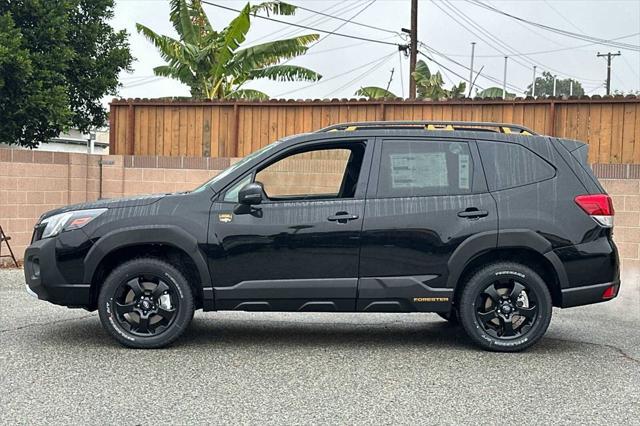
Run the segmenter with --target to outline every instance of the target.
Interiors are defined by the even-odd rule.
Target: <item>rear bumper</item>
[[[35,295],[38,299],[48,301],[55,304],[71,307],[87,307],[90,303],[90,284],[76,283],[70,283],[59,270],[55,252],[55,238],[37,241],[26,249],[24,259],[24,271],[26,284],[29,294]]]
[[[561,284],[561,300],[560,307],[569,307],[603,302],[617,297],[620,284],[620,270],[618,253],[615,244],[610,236],[605,236],[586,243],[563,247],[552,251],[561,263],[562,272],[566,274],[567,282]],[[612,293],[604,295],[605,290],[615,285]]]
[[[616,281],[592,285],[587,286],[564,289],[561,290],[562,296],[562,303],[561,307],[565,308],[603,302],[614,299],[618,294],[621,281],[617,280]],[[603,298],[604,291],[613,286],[615,286],[615,290],[612,297]]]

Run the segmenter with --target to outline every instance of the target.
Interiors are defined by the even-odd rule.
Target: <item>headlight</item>
[[[95,218],[104,213],[108,209],[88,209],[68,212],[55,215],[45,219],[40,223],[46,225],[41,238],[46,238],[56,236],[61,232],[81,228]]]

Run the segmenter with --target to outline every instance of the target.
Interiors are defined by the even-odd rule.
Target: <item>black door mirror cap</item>
[[[238,200],[239,204],[244,205],[256,205],[261,204],[264,198],[264,192],[262,184],[258,182],[253,182],[246,185],[239,191],[238,196]]]

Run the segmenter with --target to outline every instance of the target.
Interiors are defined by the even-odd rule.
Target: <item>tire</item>
[[[459,320],[457,312],[455,308],[453,308],[447,313],[438,312],[437,315],[448,322],[450,325],[454,326],[458,326],[459,324]]]
[[[458,308],[459,319],[468,336],[478,345],[487,351],[514,352],[523,350],[535,344],[545,333],[550,323],[552,312],[552,300],[546,284],[538,274],[527,266],[513,262],[500,262],[485,266],[474,273],[464,285]]]
[[[99,293],[98,304],[99,317],[103,326],[115,340],[127,347],[145,349],[160,348],[170,344],[180,337],[192,320],[194,312],[194,301],[191,287],[181,272],[168,263],[156,258],[138,258],[124,263],[113,270],[106,279]]]

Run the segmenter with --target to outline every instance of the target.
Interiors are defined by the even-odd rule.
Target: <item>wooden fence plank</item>
[[[185,101],[172,102],[144,100],[114,101],[111,106],[112,154],[213,156],[243,156],[277,139],[293,134],[311,131],[339,122],[377,120],[454,120],[507,122],[525,125],[540,133],[581,140],[590,144],[590,161],[621,163],[640,162],[640,143],[638,136],[640,125],[640,97],[632,98],[609,98],[499,101],[499,100],[433,102],[425,101],[355,101],[249,102],[245,101],[209,103]]]
[[[623,103],[618,105],[612,105],[612,114],[610,134],[610,154],[608,160],[609,163],[622,163],[622,145],[623,131],[624,107]]]
[[[634,151],[633,164],[640,164],[640,122],[639,124],[640,118],[640,103],[635,105],[635,121],[634,119],[635,126],[634,147]]]
[[[603,105],[602,108],[600,118],[599,140],[598,161],[600,163],[608,163],[611,155],[611,137],[613,110],[612,105]]]
[[[150,106],[152,107],[148,107],[147,123],[148,127],[147,138],[147,142],[146,147],[147,155],[156,155],[156,149],[158,142],[156,135],[156,129],[158,124],[157,113],[157,107]]]

